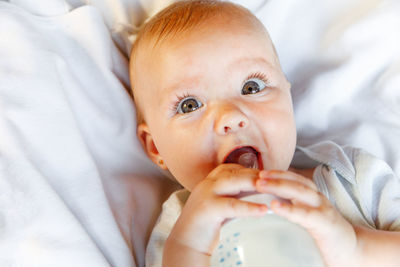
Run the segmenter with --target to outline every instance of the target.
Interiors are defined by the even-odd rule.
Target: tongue
[[[247,168],[252,168],[257,169],[259,168],[258,164],[258,160],[257,153],[253,148],[249,147],[245,147],[232,151],[230,154],[227,158],[225,162],[226,163],[236,163],[241,165]]]

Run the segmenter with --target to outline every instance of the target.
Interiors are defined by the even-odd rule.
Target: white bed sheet
[[[0,266],[144,266],[144,248],[151,227],[158,214],[161,202],[173,187],[145,157],[135,138],[135,123],[134,108],[125,90],[128,86],[127,55],[130,45],[125,26],[136,27],[147,17],[171,1],[127,0],[82,1],[78,0],[0,1]],[[305,145],[326,139],[362,147],[384,159],[400,174],[400,49],[400,2],[393,0],[284,1],[238,0],[253,10],[269,29],[281,59],[282,66],[293,86],[293,94],[300,144]]]

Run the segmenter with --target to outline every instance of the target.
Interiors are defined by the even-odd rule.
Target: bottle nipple
[[[256,154],[249,152],[245,153],[244,153],[239,157],[238,162],[241,165],[247,168],[259,169],[257,168],[259,168],[258,164],[258,160]]]

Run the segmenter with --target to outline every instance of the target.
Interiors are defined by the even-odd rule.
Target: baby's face
[[[137,68],[134,75],[136,101],[140,103],[146,124],[139,126],[139,135],[146,144],[147,150],[154,162],[158,165],[158,159],[163,159],[164,165],[184,187],[190,190],[212,170],[220,164],[238,162],[240,155],[246,152],[256,154],[258,169],[279,169],[286,170],[289,166],[294,152],[296,135],[289,84],[283,74],[268,35],[260,30],[255,30],[232,21],[228,23],[215,23],[214,25],[165,43],[155,50],[147,51],[137,58]]]

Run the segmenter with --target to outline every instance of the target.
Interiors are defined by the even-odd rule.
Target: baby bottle
[[[269,211],[265,216],[257,218],[254,217],[233,219],[225,224],[221,229],[219,242],[211,257],[211,267],[264,267],[268,266],[275,267],[324,267],[323,262],[318,249],[313,239],[304,228],[286,219]],[[257,194],[241,198],[244,200],[259,203],[266,203],[269,207],[269,203],[276,197],[266,194]]]
[[[324,267],[323,261],[318,249],[313,239],[304,228],[297,224],[293,223],[282,217],[270,211],[262,217],[257,217],[237,218],[227,222],[222,227],[220,233],[220,239],[211,257],[211,267],[264,267],[268,266],[275,267]],[[269,206],[272,199],[277,197],[267,194],[255,194],[241,198],[246,201],[258,203],[263,203]],[[248,168],[257,167],[256,159],[252,153],[246,153],[239,157],[238,163]]]

